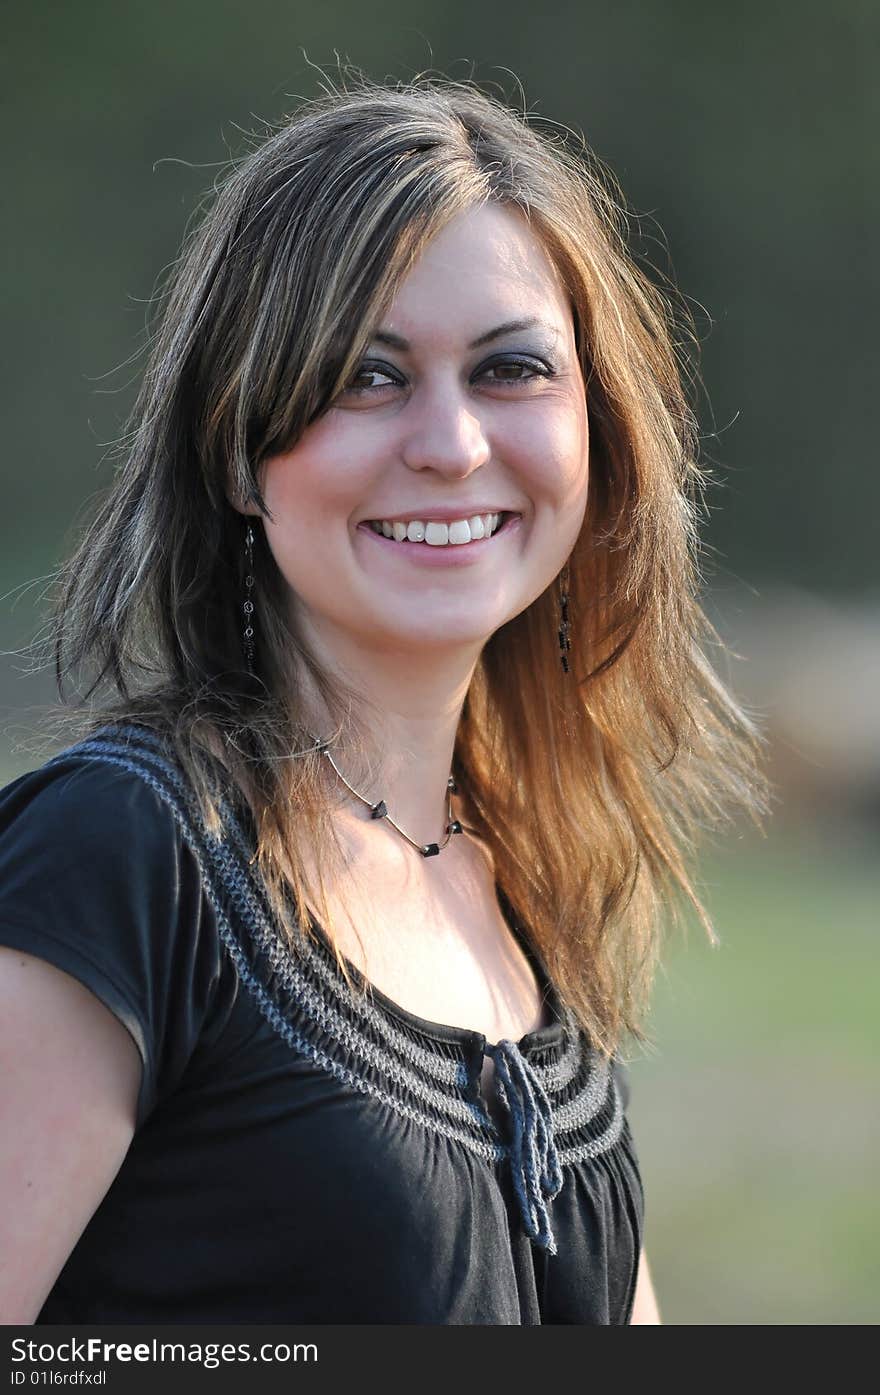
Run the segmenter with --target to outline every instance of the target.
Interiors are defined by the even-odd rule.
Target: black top
[[[643,1226],[643,1197],[637,1158],[626,1118],[627,1076],[617,1059],[609,1066],[561,1003],[543,965],[498,888],[507,921],[538,972],[555,1020],[518,1041],[488,1046],[481,1033],[425,1021],[373,988],[365,1001],[351,994],[320,926],[317,944],[289,948],[270,915],[264,891],[248,861],[250,824],[226,803],[222,837],[209,834],[178,767],[158,740],[138,727],[118,727],[70,750],[0,791],[0,942],[39,956],[85,983],[130,1031],[143,1060],[136,1133],[117,1176],[83,1232],[37,1318],[37,1323],[228,1323],[626,1324],[630,1319]],[[484,1048],[494,1055],[498,1107],[492,1115],[479,1093]]]

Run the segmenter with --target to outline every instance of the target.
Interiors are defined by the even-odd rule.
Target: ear
[[[227,501],[236,512],[246,517],[258,517],[261,512],[258,506],[251,500],[243,500],[231,484],[226,484],[225,493]]]
[[[262,513],[257,506],[250,502],[243,504],[235,500],[227,495],[228,500],[234,510],[245,517],[259,517]]]

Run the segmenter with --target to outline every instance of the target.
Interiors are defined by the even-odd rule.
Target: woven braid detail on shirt
[[[481,1103],[467,1097],[467,1066],[461,1046],[405,1030],[376,1004],[353,996],[331,953],[304,937],[293,953],[272,917],[257,875],[251,870],[248,843],[228,801],[220,801],[225,836],[217,838],[207,830],[192,791],[170,749],[157,734],[133,725],[108,727],[56,756],[48,765],[76,760],[99,761],[125,770],[144,781],[170,810],[198,866],[203,888],[214,913],[221,941],[263,1017],[292,1049],[358,1092],[374,1097],[399,1114],[461,1144],[488,1161],[499,1162],[510,1151]],[[531,1064],[551,1100],[554,1136],[561,1165],[599,1156],[617,1145],[626,1126],[622,1101],[607,1059],[589,1048],[583,1032],[566,1009],[562,1049],[539,1052]],[[352,1063],[361,1063],[372,1072],[360,1074]]]

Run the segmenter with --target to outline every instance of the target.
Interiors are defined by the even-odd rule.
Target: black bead
[[[448,788],[449,792],[454,794],[458,792],[458,788],[453,777],[450,776],[448,780]]]
[[[376,819],[387,817],[387,808],[383,799],[375,805],[371,807],[371,818]]]
[[[461,833],[463,831],[461,823],[457,820],[453,820],[448,826],[448,832],[451,834]]]
[[[422,848],[422,855],[426,857],[438,855],[440,850],[438,843],[431,843]]]

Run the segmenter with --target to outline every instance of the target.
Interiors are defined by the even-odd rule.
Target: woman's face
[[[584,384],[576,354],[571,312],[562,285],[542,245],[518,215],[492,203],[458,217],[431,242],[400,288],[352,382],[290,450],[265,461],[261,485],[274,521],[264,521],[268,545],[290,589],[294,620],[311,638],[377,653],[403,651],[424,657],[444,649],[476,654],[493,632],[522,611],[551,584],[571,551],[585,515],[588,481],[588,430]],[[462,521],[491,513],[514,515],[495,536],[473,537]],[[375,533],[370,522],[383,520],[408,534],[404,542]],[[442,525],[457,523],[444,546]]]

